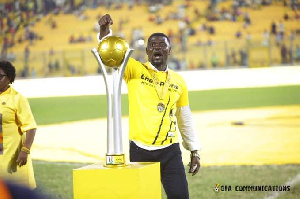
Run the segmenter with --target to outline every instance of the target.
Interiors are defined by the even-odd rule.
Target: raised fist
[[[113,21],[110,15],[108,14],[103,15],[99,20],[98,23],[100,26],[100,28],[104,28],[108,27],[113,24]]]

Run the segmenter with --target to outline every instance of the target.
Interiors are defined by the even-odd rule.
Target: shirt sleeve
[[[127,84],[132,78],[132,75],[133,77],[135,73],[136,74],[138,66],[138,65],[142,64],[140,62],[130,57],[125,69],[124,76],[123,78]]]
[[[189,106],[185,106],[183,107],[179,107],[176,112],[177,121],[179,129],[180,132],[183,140],[183,144],[184,148],[190,151],[199,150],[201,150],[200,142],[199,141],[197,135],[195,131],[194,125],[192,119],[192,114]]]
[[[185,80],[183,78],[182,81],[182,92],[178,100],[176,105],[178,108],[181,107],[188,106],[189,104],[188,91]]]
[[[35,120],[31,111],[31,109],[28,101],[24,96],[20,95],[20,96],[17,102],[16,101],[16,106],[17,110],[16,114],[18,122],[18,125],[23,133],[31,129],[36,129],[37,127]]]

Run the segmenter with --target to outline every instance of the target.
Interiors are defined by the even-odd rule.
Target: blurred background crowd
[[[163,32],[169,36],[173,50],[169,63],[169,67],[175,70],[199,70],[248,67],[264,67],[294,65],[300,65],[300,5],[298,0],[151,0],[15,0],[0,0],[0,58],[11,61],[17,69],[18,78],[27,78],[61,76],[74,76],[91,75],[100,73],[97,63],[90,50],[97,45],[96,34],[99,30],[98,19],[108,12],[114,19],[112,30],[114,34],[123,37],[135,50],[132,57],[141,61],[146,61],[145,52],[146,40],[152,32]]]

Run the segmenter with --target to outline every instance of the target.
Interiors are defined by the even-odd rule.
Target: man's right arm
[[[101,42],[105,37],[112,36],[112,32],[109,26],[113,24],[113,21],[110,15],[108,14],[106,14],[100,18],[98,22],[98,23],[100,26],[100,31],[97,35],[98,42]],[[129,61],[125,70],[124,77],[123,77],[126,82],[130,81],[132,72],[130,70],[131,67],[129,66],[136,66],[134,65],[139,64],[141,63],[132,58],[129,58]]]
[[[113,21],[110,15],[108,14],[106,14],[100,18],[98,22],[99,26],[100,24],[100,29],[99,40],[100,40],[104,37],[110,33],[110,31],[109,26],[113,24]]]

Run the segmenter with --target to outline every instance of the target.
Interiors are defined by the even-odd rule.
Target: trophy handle
[[[113,144],[112,124],[112,97],[111,99],[112,94],[111,90],[109,87],[108,80],[108,76],[105,67],[96,48],[94,48],[91,50],[95,57],[98,62],[98,63],[101,68],[106,87],[107,99],[108,106],[107,111],[107,154],[112,154],[113,152],[112,148]]]

